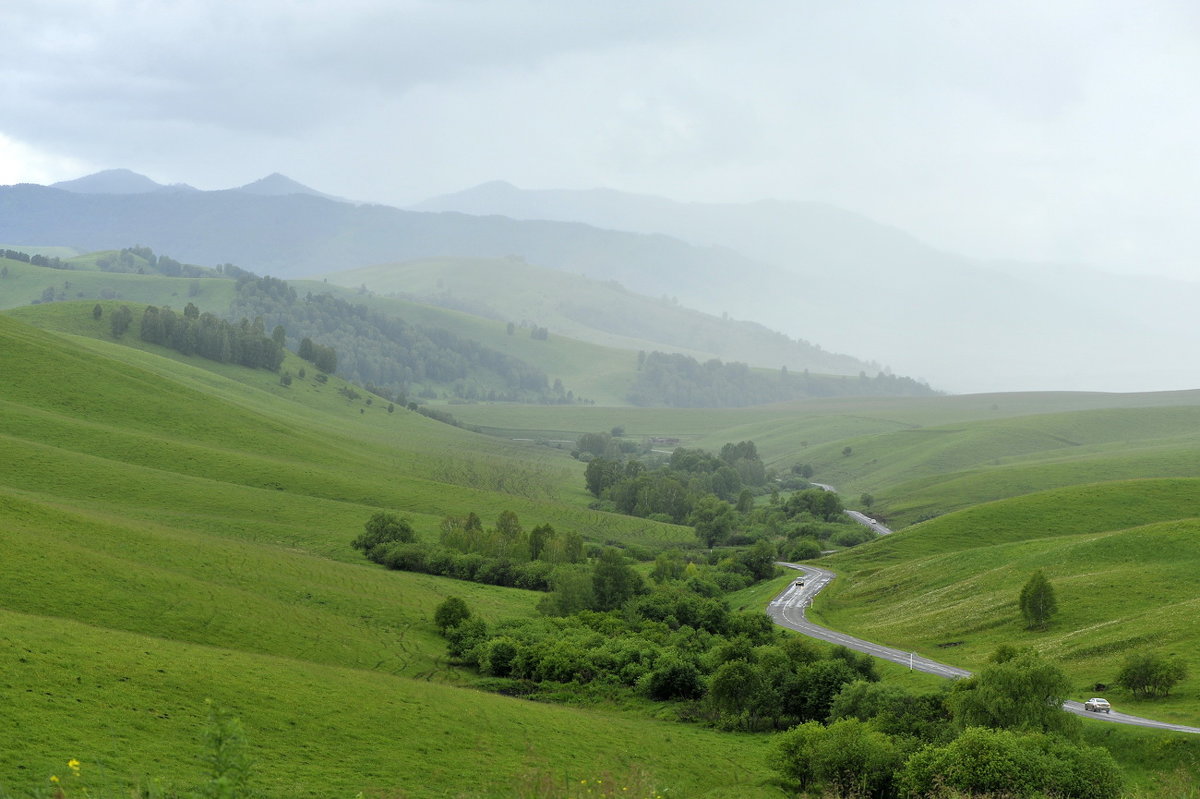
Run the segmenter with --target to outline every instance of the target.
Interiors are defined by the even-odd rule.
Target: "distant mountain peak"
[[[298,194],[314,196],[334,200],[340,199],[304,185],[278,172],[274,172],[258,180],[234,189],[235,191],[268,196],[284,196]]]
[[[145,176],[128,169],[119,168],[105,170],[75,179],[55,183],[50,187],[78,193],[93,194],[138,194],[158,191],[166,187]]]

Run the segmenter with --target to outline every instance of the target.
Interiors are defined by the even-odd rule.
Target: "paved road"
[[[810,606],[814,596],[835,577],[833,572],[817,567],[787,563],[779,564],[802,572],[799,585],[795,580],[770,603],[766,611],[777,624],[817,639],[840,645],[928,673],[955,679],[970,676],[971,672],[926,658],[916,654],[876,644],[819,626],[807,620],[805,609]],[[1064,710],[1081,716],[1119,723],[1182,732],[1200,734],[1200,728],[1157,721],[1113,711],[1109,714],[1096,714],[1084,710],[1082,703],[1068,700],[1063,706]]]
[[[880,535],[884,535],[891,534],[893,531],[876,520],[859,511],[851,510],[846,510],[843,512],[854,521],[868,527]]]

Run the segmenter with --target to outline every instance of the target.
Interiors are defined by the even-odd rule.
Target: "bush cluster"
[[[522,684],[526,692],[540,691],[584,695],[586,687],[598,684],[658,701],[682,701],[681,714],[728,728],[753,730],[780,729],[805,720],[825,718],[835,695],[848,682],[876,679],[872,658],[839,648],[823,658],[812,645],[777,628],[764,613],[733,613],[724,601],[696,590],[688,581],[674,581],[627,599],[619,608],[605,612],[585,610],[563,617],[511,620],[490,625],[475,617],[447,630],[449,656],[489,677],[505,679],[502,689]]]

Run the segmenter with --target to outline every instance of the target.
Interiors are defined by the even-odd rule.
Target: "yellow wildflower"
[[[67,765],[74,773],[77,777],[79,775],[80,767],[80,761],[74,758],[73,758],[68,761]]]
[[[57,784],[60,782],[59,777],[55,775],[53,775],[49,778],[52,783]]]

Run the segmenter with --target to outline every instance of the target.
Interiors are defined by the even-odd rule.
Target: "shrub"
[[[1186,666],[1182,659],[1175,655],[1167,656],[1151,652],[1136,652],[1130,654],[1125,660],[1117,677],[1117,684],[1142,697],[1165,695],[1169,694],[1171,688],[1187,676]]]
[[[407,543],[414,541],[415,533],[409,521],[392,513],[380,511],[373,514],[364,526],[364,532],[354,539],[351,546],[364,551],[368,551],[380,544],[399,542]]]
[[[434,620],[443,636],[447,630],[458,626],[469,618],[471,614],[469,609],[464,600],[457,596],[450,596],[437,607],[434,614]]]
[[[704,695],[704,684],[699,671],[695,664],[681,659],[675,655],[668,655],[661,659],[646,679],[646,689],[649,697],[656,700],[681,699],[694,699]]]
[[[793,728],[777,737],[768,757],[771,766],[804,789],[815,787],[824,788],[839,796],[880,797],[892,795],[893,778],[902,760],[893,740],[857,719],[845,719],[825,727],[817,722],[810,722]]]

